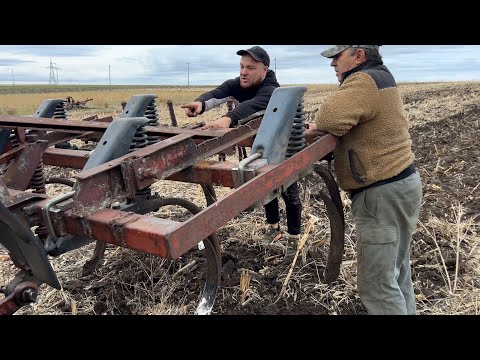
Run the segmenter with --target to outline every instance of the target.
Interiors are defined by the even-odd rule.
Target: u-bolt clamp
[[[58,239],[50,217],[50,208],[60,202],[67,199],[72,198],[76,191],[72,191],[54,198],[47,202],[43,209],[42,209],[45,222],[45,226],[46,226],[53,241],[56,242]]]
[[[238,173],[239,171],[241,185],[242,185],[246,182],[245,180],[245,176],[244,169],[247,165],[255,160],[256,160],[263,157],[263,155],[261,152],[257,152],[239,162],[238,167]]]

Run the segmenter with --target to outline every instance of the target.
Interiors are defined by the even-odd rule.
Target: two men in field
[[[337,45],[322,52],[322,56],[330,59],[340,85],[338,91],[326,98],[311,126],[341,138],[341,142],[333,152],[335,173],[341,188],[350,194],[357,235],[357,284],[360,298],[369,314],[416,314],[415,298],[410,267],[410,251],[412,238],[419,216],[422,197],[422,186],[420,176],[415,166],[409,131],[409,127],[400,93],[393,76],[385,65],[379,52],[379,45]],[[268,70],[269,58],[265,51],[258,46],[247,50],[241,50],[236,53],[242,56],[240,64],[240,77],[228,80],[215,89],[200,96],[196,101],[184,106],[187,116],[197,116],[219,104],[231,95],[240,102],[238,107],[216,120],[204,125],[204,129],[235,127],[239,120],[265,108],[274,89],[279,85],[272,70]],[[296,183],[283,195],[286,204],[289,235],[300,234],[301,206]],[[278,203],[266,208],[267,221],[270,225],[267,235],[272,235],[274,239],[279,235]]]

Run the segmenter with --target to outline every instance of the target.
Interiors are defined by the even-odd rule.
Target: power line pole
[[[54,67],[54,62],[53,64],[51,57],[50,60],[50,64],[48,68],[50,69],[49,80],[49,85],[56,84],[58,84],[58,67]],[[55,70],[56,70],[57,76],[55,76]]]
[[[276,56],[274,59],[274,63],[275,65],[274,64],[275,68],[275,74],[276,72]]]
[[[15,86],[14,73],[13,67],[12,69],[12,86]]]
[[[189,88],[189,67],[190,63],[187,63],[187,85]]]
[[[50,63],[49,67],[46,67],[50,69],[49,78],[49,85],[51,85],[53,81],[54,84],[55,82],[55,74],[54,72],[52,59],[50,57]]]
[[[58,70],[61,68],[57,67],[54,67],[56,74],[56,78],[55,82],[58,86]]]
[[[109,67],[109,84],[111,87],[111,76],[110,67],[111,69],[110,63],[108,67]]]

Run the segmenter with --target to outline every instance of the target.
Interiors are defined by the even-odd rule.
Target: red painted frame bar
[[[170,259],[175,259],[182,255],[247,208],[260,201],[269,193],[277,189],[333,150],[338,143],[338,139],[331,135],[327,135],[320,138],[304,149],[279,165],[272,165],[266,166],[263,172],[183,223],[115,210],[107,209],[101,210],[83,218],[77,216],[70,210],[63,213],[63,218],[65,229],[68,233],[88,236],[95,239]]]

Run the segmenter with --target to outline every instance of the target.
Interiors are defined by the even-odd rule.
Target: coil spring
[[[15,148],[19,146],[19,143],[18,138],[16,134],[14,129],[12,129],[10,136],[10,142],[13,148]]]
[[[66,108],[66,102],[60,102],[56,107],[54,111],[53,119],[67,119],[68,115]],[[72,145],[68,142],[63,142],[55,145],[55,148],[69,149],[73,149]]]
[[[68,116],[66,109],[66,102],[63,102],[59,104],[55,107],[54,114],[52,118],[57,119],[67,119],[67,114]]]
[[[288,158],[292,156],[306,147],[305,130],[305,118],[304,103],[304,99],[302,98],[297,109],[296,115],[293,124],[285,157]]]
[[[148,142],[148,137],[146,134],[146,130],[145,126],[140,126],[142,127],[138,128],[135,134],[131,144],[130,147],[129,152],[132,152],[140,148],[143,148],[150,144]],[[141,190],[136,191],[136,195],[147,195],[151,193],[151,191],[150,186],[146,188]]]
[[[142,148],[160,141],[160,137],[156,136],[147,136],[145,126],[141,126],[136,132],[132,141],[129,152],[135,151],[137,149]],[[145,113],[145,117],[150,121],[146,124],[149,126],[159,126],[159,120],[158,111],[155,98],[148,105]],[[136,195],[147,195],[151,194],[151,187],[146,188],[141,190],[136,191]]]
[[[29,183],[29,188],[33,189],[32,193],[42,194],[46,194],[46,189],[45,187],[46,181],[44,169],[44,165],[42,160],[40,160]],[[48,238],[49,232],[46,226],[40,225],[35,229],[35,233],[43,242]]]
[[[140,126],[137,130],[130,146],[129,152],[132,152],[140,148],[145,148],[148,144],[148,143],[145,126]]]
[[[148,125],[151,126],[159,126],[159,121],[158,110],[155,99],[153,99],[148,105],[145,113],[145,117],[149,120]],[[159,136],[154,136],[148,135],[147,137],[148,145],[150,145],[156,143],[161,140]]]
[[[46,182],[44,172],[44,167],[43,162],[41,159],[30,181],[29,186],[33,191],[35,193],[41,194],[45,194],[46,190],[45,186]]]
[[[159,124],[159,120],[157,107],[155,98],[148,105],[145,113],[145,117],[149,119],[149,126],[158,126]]]
[[[30,181],[29,188],[33,189],[32,193],[46,194],[46,190],[45,186],[46,182],[43,162],[41,159]],[[35,233],[41,241],[45,241],[49,234],[48,228],[44,225],[40,225],[35,229]]]

